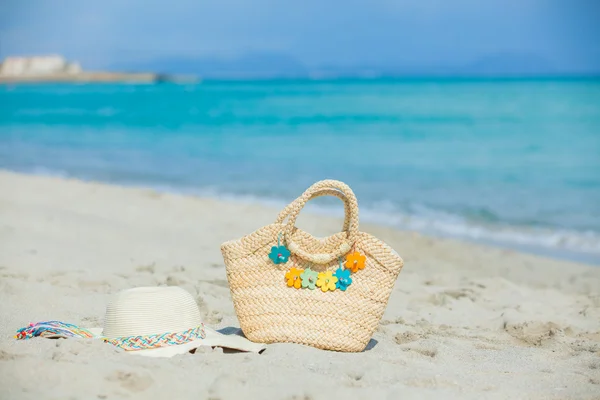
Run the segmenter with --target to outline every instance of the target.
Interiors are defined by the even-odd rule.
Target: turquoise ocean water
[[[285,205],[317,179],[334,178],[348,182],[359,196],[362,220],[444,236],[451,236],[600,263],[600,80],[378,80],[211,82],[189,85],[42,85],[0,86],[0,168],[27,173],[56,175],[150,187],[163,190]],[[313,212],[341,214],[341,207],[335,202],[320,202]]]

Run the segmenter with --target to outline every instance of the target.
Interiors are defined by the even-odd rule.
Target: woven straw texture
[[[386,244],[374,237],[358,230],[358,205],[355,195],[346,184],[333,180],[324,180],[314,184],[282,211],[275,222],[237,240],[226,242],[221,247],[235,310],[242,330],[249,340],[264,343],[297,343],[330,350],[356,352],[364,350],[380,321],[397,277],[403,265],[402,259]],[[285,274],[291,267],[310,268],[319,272],[327,270],[335,271],[338,267],[338,257],[345,257],[350,251],[357,251],[366,256],[366,265],[364,269],[352,274],[353,283],[344,291],[323,292],[319,290],[297,289],[286,285]],[[320,240],[295,227],[296,218],[306,203],[311,199],[320,196],[336,196],[344,202],[346,216],[342,232]],[[268,256],[272,246],[277,246],[279,234],[282,238],[281,243],[292,252],[287,263],[274,264]]]

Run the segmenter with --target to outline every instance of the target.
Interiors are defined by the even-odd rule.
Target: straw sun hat
[[[254,343],[238,335],[224,335],[204,325],[197,305],[190,293],[179,287],[140,287],[122,291],[114,296],[107,306],[103,328],[82,328],[78,326],[57,321],[40,322],[18,330],[16,339],[26,339],[34,337],[59,338],[77,337],[86,338],[98,338],[130,353],[154,357],[169,357],[179,354],[183,354],[202,346],[219,347],[258,353],[266,348],[265,344]]]

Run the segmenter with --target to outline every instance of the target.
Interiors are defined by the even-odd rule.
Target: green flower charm
[[[311,270],[310,268],[306,268],[302,274],[301,273],[300,277],[302,281],[302,288],[308,288],[314,291],[316,283],[318,275],[318,272],[316,271]]]

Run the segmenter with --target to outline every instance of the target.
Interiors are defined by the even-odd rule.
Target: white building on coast
[[[18,57],[18,56],[7,57],[0,65],[0,76],[12,77],[27,76],[37,76],[57,74],[77,74],[82,72],[81,66],[77,63],[68,62],[64,57],[57,55],[48,55],[46,56]]]

